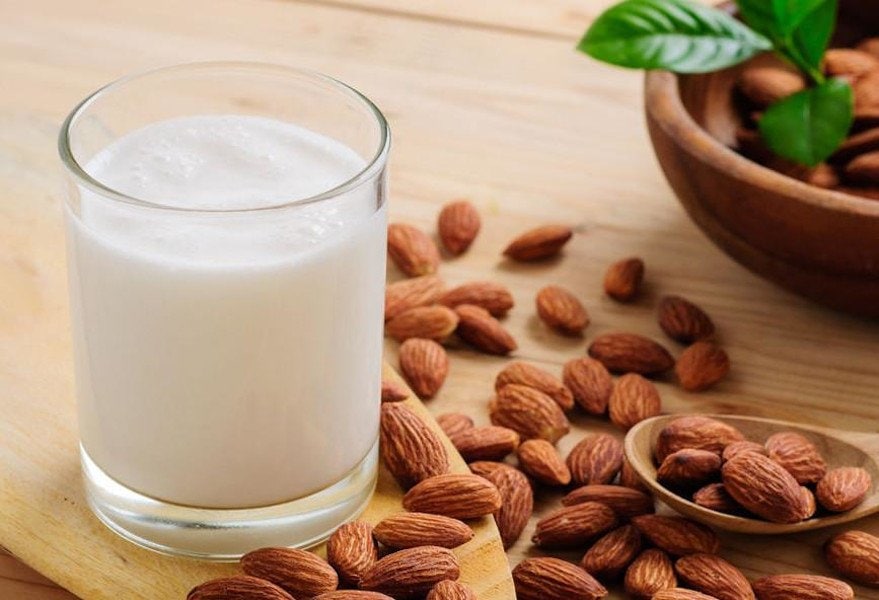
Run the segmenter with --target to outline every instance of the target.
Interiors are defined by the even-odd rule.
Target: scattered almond
[[[497,376],[495,382],[495,390],[497,391],[510,384],[519,384],[539,390],[550,397],[565,411],[572,409],[574,405],[574,399],[571,391],[557,378],[545,370],[522,361],[512,361]]]
[[[358,590],[337,590],[332,592],[328,592],[315,597],[313,600],[395,600],[388,595],[377,592]]]
[[[732,443],[745,440],[744,435],[735,427],[713,418],[695,415],[678,418],[669,423],[659,434],[655,451],[657,461],[661,463],[668,455],[682,449],[689,448],[707,450],[721,455],[725,447]]]
[[[580,335],[589,323],[589,316],[584,306],[571,292],[557,285],[550,285],[541,289],[536,296],[536,307],[538,316],[548,326],[566,335],[575,336]]]
[[[565,386],[571,390],[574,400],[586,412],[593,415],[601,415],[605,413],[613,390],[613,379],[605,366],[600,362],[591,358],[586,357],[569,360],[563,367],[563,381]]]
[[[586,552],[581,561],[581,567],[595,577],[601,580],[613,580],[623,573],[638,555],[642,547],[641,535],[633,525],[625,525],[606,534],[602,537]]]
[[[796,432],[780,432],[770,436],[766,441],[765,446],[768,456],[778,463],[794,476],[798,483],[804,485],[817,483],[825,474],[827,470],[826,463],[817,447],[806,437]]]
[[[342,525],[331,535],[327,542],[326,550],[327,554],[327,561],[336,571],[343,583],[354,586],[359,585],[362,576],[378,559],[378,550],[373,537],[373,527],[365,521],[353,521]]]
[[[401,373],[418,396],[423,399],[432,398],[442,386],[448,374],[449,368],[449,358],[444,348],[436,342],[429,339],[409,338],[400,345],[399,352],[399,360]]]
[[[643,279],[645,270],[644,263],[640,258],[628,258],[612,264],[606,271],[603,284],[605,293],[610,297],[620,302],[629,302],[637,296]]]
[[[648,549],[641,553],[627,569],[624,580],[625,591],[637,600],[650,600],[658,592],[675,588],[677,583],[672,563],[667,554],[661,550],[655,549]]]
[[[441,210],[438,217],[438,235],[444,247],[453,255],[459,255],[468,249],[478,234],[481,226],[481,220],[478,212],[472,203],[466,200],[459,200],[446,204]]]
[[[464,460],[468,462],[482,460],[494,461],[502,459],[516,450],[519,445],[520,437],[518,433],[505,427],[496,426],[470,427],[449,437]]]
[[[695,591],[683,588],[673,588],[660,591],[653,596],[651,600],[718,600],[717,598]]]
[[[661,414],[661,400],[658,390],[654,384],[637,373],[628,373],[616,380],[608,405],[610,421],[625,431],[645,419]]]
[[[423,512],[442,515],[459,519],[472,519],[491,514],[501,507],[501,497],[496,487],[484,478],[471,474],[444,474],[425,479],[410,489],[403,498],[403,507],[412,512]]]
[[[862,154],[851,160],[845,167],[844,171],[847,178],[856,183],[870,184],[879,182],[879,150]]]
[[[478,600],[475,592],[469,587],[459,582],[450,580],[444,580],[435,585],[427,596],[425,600]]]
[[[660,301],[658,309],[658,323],[668,336],[677,341],[688,344],[708,338],[714,334],[715,328],[711,319],[702,309],[695,304],[679,296],[664,296]]]
[[[214,579],[201,584],[190,590],[187,596],[187,600],[233,600],[246,598],[252,600],[295,600],[289,594],[279,587],[263,579],[244,575]]]
[[[842,512],[850,510],[861,504],[872,486],[872,479],[870,475],[865,469],[857,467],[841,467],[829,470],[818,483],[816,489],[816,497],[819,504],[826,509],[832,512]]]
[[[856,47],[857,49],[868,53],[874,56],[879,57],[879,37],[868,37],[859,42]]]
[[[721,600],[756,600],[748,580],[740,570],[727,561],[713,554],[697,553],[679,558],[675,564],[675,570],[679,578],[689,587]]]
[[[504,385],[489,406],[491,422],[496,425],[509,428],[519,433],[523,439],[541,438],[553,443],[569,432],[570,424],[559,406],[547,395],[535,389],[517,384]]]
[[[649,494],[650,492],[648,488],[640,479],[629,462],[624,455],[619,478],[619,485],[628,488],[640,491]]]
[[[614,512],[606,505],[596,502],[586,502],[579,504],[559,508],[547,514],[537,522],[532,539],[534,544],[543,548],[574,548],[584,546],[597,537],[617,526],[618,520]]]
[[[798,575],[775,575],[764,577],[752,583],[752,587],[757,596],[758,600],[854,600],[854,592],[850,586],[841,581],[826,577],[814,575],[796,574]]]
[[[654,513],[654,502],[652,497],[638,490],[620,486],[603,484],[593,484],[577,488],[561,499],[563,506],[570,506],[586,502],[599,502],[611,508],[621,519],[625,519],[644,514]]]
[[[879,538],[863,531],[849,531],[837,535],[830,539],[824,546],[824,556],[829,566],[840,575],[866,586],[879,587]]]
[[[454,435],[474,426],[473,420],[468,416],[461,413],[445,413],[436,417],[436,421],[447,436],[451,438]]]
[[[440,515],[415,512],[403,512],[389,516],[376,525],[373,532],[376,540],[387,547],[395,549],[403,549],[427,545],[448,548],[455,548],[473,539],[474,533],[468,525],[457,519]]]
[[[517,600],[598,600],[607,596],[608,592],[600,583],[582,569],[561,559],[546,557],[525,559],[512,570]]]
[[[879,68],[879,59],[867,52],[860,50],[848,48],[833,48],[827,50],[824,56],[824,62],[823,66],[826,74],[832,77],[844,76],[857,77],[861,76],[874,69]]]
[[[380,453],[384,464],[401,485],[407,487],[427,478],[448,472],[449,468],[448,456],[440,437],[409,407],[398,403],[382,404],[380,427]]]
[[[483,477],[496,486],[502,501],[500,508],[493,513],[504,547],[508,548],[519,539],[533,512],[533,493],[528,479],[518,470],[508,465],[501,463],[476,462],[470,465],[473,472]]]
[[[503,317],[514,305],[514,300],[509,290],[501,284],[485,281],[475,281],[458,286],[449,290],[440,296],[437,300],[440,304],[453,308],[463,304],[475,305],[484,309],[495,317]]]
[[[602,363],[609,371],[622,373],[633,372],[645,375],[655,375],[665,372],[674,365],[674,359],[668,351],[658,343],[648,338],[636,334],[626,333],[608,333],[597,337],[590,345],[588,349],[589,355]]]
[[[879,70],[874,70],[857,79],[853,84],[854,97],[855,103],[855,115],[876,110],[879,105]]]
[[[712,483],[700,489],[693,494],[693,502],[702,507],[719,512],[729,514],[740,512],[743,508],[729,495],[723,483]]]
[[[391,259],[402,272],[411,277],[432,274],[437,270],[440,260],[439,251],[431,238],[421,230],[411,225],[399,223],[393,223],[388,226],[387,239],[388,253]]]
[[[425,275],[418,277],[403,280],[388,284],[385,291],[385,308],[384,316],[386,321],[412,308],[433,304],[440,297],[444,285],[441,279],[435,275]]]
[[[401,386],[394,382],[383,379],[381,383],[381,402],[399,402],[408,399],[408,394]]]
[[[615,438],[608,434],[596,434],[585,437],[570,452],[566,460],[567,465],[571,472],[573,482],[579,485],[600,484],[610,483],[616,476],[622,466],[623,452],[622,444]]]
[[[682,517],[653,515],[641,515],[632,518],[632,522],[649,541],[662,550],[674,556],[683,556],[696,553],[703,553],[714,554],[719,550],[719,541],[716,535],[710,528]]]
[[[570,227],[559,225],[546,225],[525,232],[512,241],[502,253],[512,260],[521,261],[533,261],[545,259],[557,254],[566,243],[571,239],[573,232]]]
[[[386,324],[386,333],[400,343],[411,338],[420,338],[429,339],[439,342],[444,340],[455,331],[459,321],[458,315],[449,308],[439,305],[411,308],[397,315]]]
[[[693,488],[701,486],[717,477],[721,468],[721,457],[715,453],[707,450],[686,448],[668,455],[657,470],[657,480],[665,486],[675,488]]]
[[[571,482],[571,474],[565,462],[551,443],[542,439],[532,439],[524,442],[517,448],[517,455],[519,466],[525,473],[544,485],[555,486],[564,486]]]
[[[744,453],[736,456],[725,463],[722,468],[723,483],[727,492],[741,505],[749,511],[769,521],[780,523],[793,523],[801,521],[806,510],[799,485],[794,477],[780,465],[768,457],[754,453]]]
[[[459,319],[456,331],[461,339],[478,350],[489,354],[500,355],[505,355],[517,349],[517,345],[514,339],[506,329],[486,310],[478,306],[467,304],[463,304],[455,307],[454,311]]]
[[[803,500],[801,517],[803,520],[808,519],[815,515],[818,507],[817,503],[817,499],[814,493],[808,488],[804,486],[801,486],[800,490]]]
[[[459,561],[450,549],[427,545],[397,551],[379,560],[364,574],[361,584],[363,589],[385,593],[397,599],[413,598],[424,595],[435,585],[441,581],[448,579],[456,580],[460,573]]]
[[[338,587],[339,580],[336,572],[325,560],[313,553],[303,550],[288,548],[262,548],[245,554],[241,559],[240,564],[245,574],[267,580],[282,588],[294,597],[309,598],[334,590]]]
[[[738,81],[738,87],[746,97],[759,107],[766,107],[792,94],[805,89],[806,84],[802,76],[793,69],[775,66],[749,66],[741,71]]]
[[[756,453],[768,456],[768,452],[764,446],[756,442],[746,440],[735,442],[728,445],[723,449],[722,458],[726,462],[738,454],[746,452],[756,452]]]
[[[726,377],[730,369],[730,361],[726,352],[719,346],[711,342],[703,341],[698,341],[684,350],[679,357],[675,366],[675,372],[681,385],[685,390],[693,392],[702,391],[711,387]]]

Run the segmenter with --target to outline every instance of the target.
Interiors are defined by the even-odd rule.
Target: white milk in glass
[[[377,440],[386,218],[385,207],[377,207],[375,187],[360,186],[337,197],[287,208],[242,212],[169,211],[108,200],[81,189],[80,215],[69,212],[72,306],[81,439],[86,453],[106,474],[135,491],[171,503],[210,508],[262,507],[306,496],[338,481],[363,460]],[[123,136],[92,157],[85,170],[103,185],[140,200],[183,209],[250,209],[273,206],[319,194],[342,184],[364,168],[365,159],[337,141],[291,124],[260,117],[230,115],[186,117],[157,122]]]

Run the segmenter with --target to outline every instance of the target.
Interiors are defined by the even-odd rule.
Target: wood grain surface
[[[0,452],[0,499],[4,499],[14,476],[16,485],[63,489],[79,474],[47,470],[57,453],[76,452],[72,440],[51,438],[49,433],[74,427],[60,203],[60,171],[54,147],[58,124],[79,99],[106,81],[142,68],[195,60],[241,59],[293,64],[323,71],[349,82],[375,100],[388,117],[395,135],[391,166],[391,216],[432,229],[438,206],[452,197],[470,197],[483,213],[483,232],[469,253],[441,266],[449,284],[487,277],[512,288],[517,305],[506,321],[521,345],[515,355],[557,371],[565,360],[582,354],[589,338],[608,330],[632,330],[663,339],[653,315],[660,294],[678,292],[699,302],[714,316],[734,366],[730,378],[715,390],[700,394],[684,393],[670,381],[660,383],[665,410],[740,413],[871,431],[879,427],[879,325],[829,312],[779,290],[748,273],[714,248],[688,221],[657,169],[642,122],[640,75],[602,66],[572,51],[574,42],[605,0],[428,1],[358,0],[331,2],[280,0],[98,1],[0,0],[0,225],[0,422],[13,423],[17,414],[37,413],[47,426],[4,428]],[[777,539],[725,535],[723,554],[753,577],[767,573],[804,571],[828,573],[818,550],[830,530]],[[506,361],[454,348],[449,381],[428,407],[435,413],[461,409],[484,423],[495,374]],[[549,283],[563,284],[583,299],[593,318],[585,339],[562,338],[546,330],[533,314],[535,291]],[[528,266],[510,265],[498,253],[513,233],[543,222],[570,223],[578,233],[559,260]],[[619,306],[602,296],[600,282],[605,265],[627,255],[641,255],[647,262],[647,290],[635,305]],[[68,597],[5,556],[0,561],[0,599],[51,599]],[[0,537],[41,539],[62,525],[64,494],[46,499],[45,518],[36,528],[18,512],[5,512],[0,520]],[[605,422],[576,415],[576,431],[561,441],[563,451],[569,448],[587,431],[612,430]],[[513,564],[532,552],[527,532],[509,555]],[[558,494],[540,492],[537,505],[543,510],[557,503]],[[857,523],[858,528],[879,534],[879,518]],[[74,567],[60,555],[51,575]],[[860,588],[858,598],[879,599],[879,592]],[[388,343],[388,358],[395,361],[396,344]],[[66,409],[55,410],[57,397]]]

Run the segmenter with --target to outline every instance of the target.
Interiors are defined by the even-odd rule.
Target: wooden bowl
[[[661,70],[647,73],[645,85],[645,107],[649,131],[656,155],[668,181],[692,219],[721,249],[752,271],[796,293],[841,310],[865,316],[879,316],[879,201],[815,187],[759,165],[733,151],[734,134],[741,121],[731,94],[741,66],[710,74],[678,76]],[[875,10],[874,0],[842,0],[836,45],[843,45],[871,35],[879,35],[879,11]]]

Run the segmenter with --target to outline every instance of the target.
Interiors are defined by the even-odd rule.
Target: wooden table
[[[519,304],[507,321],[521,344],[516,355],[553,368],[584,351],[585,341],[561,338],[545,330],[533,315],[533,293],[548,282],[561,283],[582,297],[593,315],[588,335],[622,328],[660,337],[652,308],[658,295],[673,291],[696,299],[714,315],[735,367],[729,379],[714,392],[687,395],[669,382],[660,385],[666,410],[736,412],[876,431],[879,424],[879,326],[827,311],[786,293],[753,276],[720,253],[687,220],[656,167],[641,120],[640,75],[599,65],[572,50],[577,37],[608,0],[216,0],[0,1],[0,239],[16,251],[0,253],[0,415],[6,394],[24,376],[10,368],[25,356],[41,363],[63,393],[70,393],[70,355],[41,356],[38,344],[10,344],[28,326],[34,306],[48,307],[58,319],[66,319],[67,306],[60,277],[63,254],[58,163],[54,147],[57,128],[67,111],[83,96],[105,82],[132,71],[165,64],[210,59],[241,59],[293,64],[327,72],[360,88],[384,110],[393,128],[392,217],[431,228],[439,205],[454,197],[469,196],[484,214],[484,231],[469,255],[445,264],[441,272],[450,283],[489,277],[510,285]],[[724,538],[724,554],[751,575],[808,569],[826,573],[817,549],[828,531],[782,539]],[[456,349],[449,382],[430,406],[434,413],[462,409],[483,422],[494,376],[505,361]],[[497,255],[512,233],[545,221],[572,223],[579,232],[561,261],[513,269]],[[648,294],[634,306],[619,306],[601,296],[600,277],[608,262],[627,255],[641,255],[648,263]],[[10,557],[0,555],[0,598],[55,600],[72,597]],[[511,553],[512,564],[531,552],[525,534]],[[577,417],[578,431],[608,429],[603,422]],[[879,534],[879,519],[870,519],[857,526]],[[541,509],[557,501],[557,495],[540,494]],[[879,598],[879,591],[858,590],[858,598]],[[566,450],[583,434],[569,435],[560,445]],[[2,466],[16,457],[1,456],[0,489],[6,476]]]

